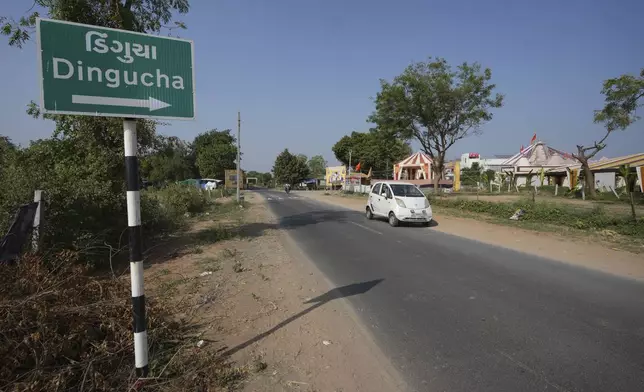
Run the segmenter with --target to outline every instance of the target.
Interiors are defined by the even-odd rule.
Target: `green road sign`
[[[45,113],[144,118],[195,119],[194,57],[193,42],[169,37],[163,37],[101,27],[44,19],[38,19],[37,24],[38,50],[41,86],[41,107]]]

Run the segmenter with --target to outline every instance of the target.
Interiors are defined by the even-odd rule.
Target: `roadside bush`
[[[208,197],[206,193],[191,185],[171,184],[166,187],[157,191],[152,190],[146,191],[149,196],[157,199],[161,207],[169,217],[179,220],[187,213],[194,214],[204,212],[208,204]]]
[[[539,202],[533,203],[528,200],[519,200],[513,203],[493,202],[482,200],[454,199],[443,198],[432,198],[433,207],[453,208],[463,211],[486,214],[501,219],[509,219],[517,209],[523,209],[525,213],[520,220],[526,221],[564,226],[584,230],[611,230],[623,235],[632,236],[644,236],[644,219],[639,219],[636,224],[628,215],[610,215],[600,206],[593,209],[577,208],[568,205],[546,202]]]

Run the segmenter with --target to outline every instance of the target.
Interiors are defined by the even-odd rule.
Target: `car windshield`
[[[416,186],[404,184],[390,184],[394,195],[402,197],[424,197],[424,195]]]

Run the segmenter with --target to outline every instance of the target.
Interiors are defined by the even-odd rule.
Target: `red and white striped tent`
[[[423,179],[428,180],[432,179],[432,170],[431,172],[432,159],[426,154],[422,152],[416,152],[407,158],[399,162],[394,165],[394,172],[393,174],[394,180],[418,180]]]

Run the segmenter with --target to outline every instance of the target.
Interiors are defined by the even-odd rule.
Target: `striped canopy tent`
[[[394,180],[418,180],[423,179],[428,180],[432,179],[432,174],[431,170],[432,160],[428,155],[422,152],[416,152],[407,158],[399,162],[394,165]]]

